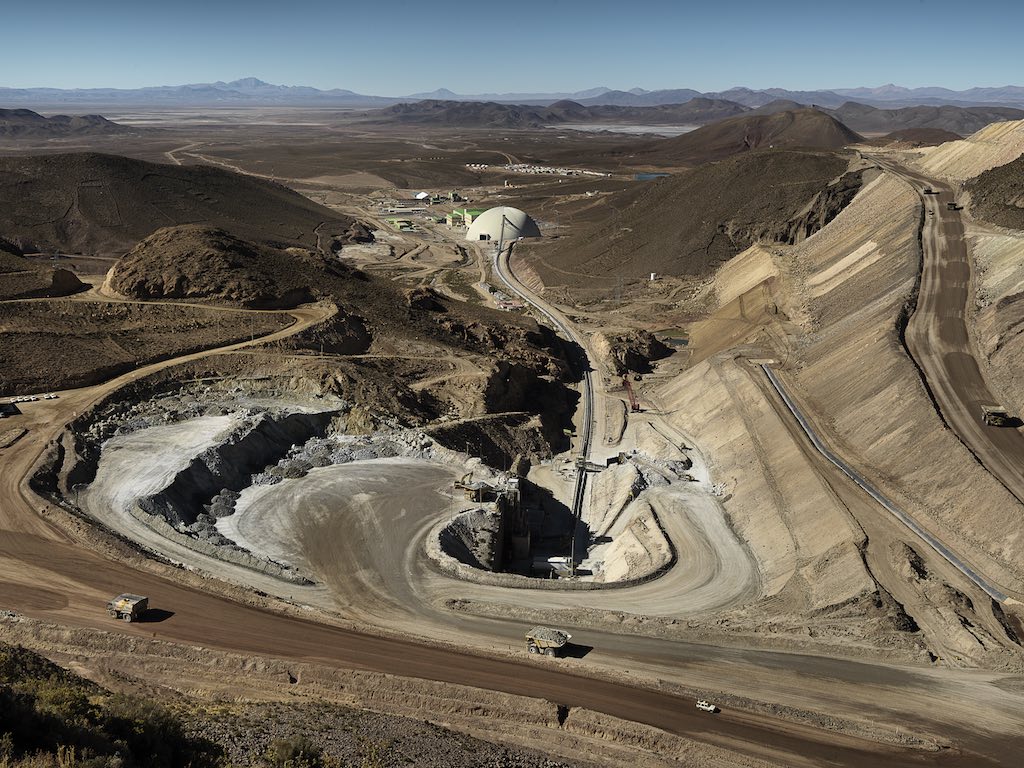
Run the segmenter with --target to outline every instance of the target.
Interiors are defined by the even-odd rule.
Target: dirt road
[[[1000,402],[988,385],[978,364],[967,326],[968,303],[971,299],[972,268],[960,212],[946,206],[954,200],[953,192],[948,186],[886,161],[882,166],[908,181],[921,194],[925,208],[925,219],[922,230],[923,266],[917,307],[906,329],[906,344],[943,419],[980,463],[1019,500],[1024,504],[1024,435],[1018,428],[987,426],[981,419],[981,405]],[[928,187],[936,194],[923,194]]]
[[[48,618],[80,626],[98,626],[144,638],[155,634],[161,639],[262,655],[430,679],[536,697],[571,706],[582,706],[752,755],[781,758],[789,765],[881,765],[904,766],[937,765],[985,765],[983,758],[898,749],[745,712],[724,712],[713,718],[696,711],[692,701],[664,693],[613,682],[578,677],[550,664],[525,664],[452,652],[404,641],[376,637],[258,610],[185,588],[116,563],[106,562],[70,543],[59,543],[29,534],[9,534],[0,541],[6,580],[13,565],[42,588],[1,582],[7,606],[39,615],[38,605],[46,605]],[[152,605],[173,607],[174,615],[164,623],[113,627],[102,618],[103,600],[123,589],[125,584],[150,596]]]

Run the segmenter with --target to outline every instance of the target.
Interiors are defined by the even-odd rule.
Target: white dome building
[[[485,240],[492,240],[496,242],[502,239],[507,242],[523,237],[542,237],[539,229],[534,220],[523,211],[513,207],[502,206],[489,209],[473,220],[466,233],[465,239],[474,241]]]

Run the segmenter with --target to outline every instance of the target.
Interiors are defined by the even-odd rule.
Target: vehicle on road
[[[923,194],[928,195],[934,195],[939,193],[935,191],[931,188],[927,187],[923,190]]]
[[[537,626],[526,633],[527,649],[530,654],[542,654],[554,657],[564,652],[565,648],[572,636],[568,633],[560,630]]]
[[[111,617],[122,620],[129,623],[140,619],[143,614],[148,610],[148,597],[126,593],[122,593],[107,603],[107,610]]]
[[[992,426],[1005,426],[1010,423],[1011,417],[1003,406],[992,404],[981,404],[982,419],[983,423]]]
[[[696,708],[710,713],[714,713],[718,711],[718,707],[711,703],[706,700],[698,700],[696,703]]]
[[[962,206],[953,201],[946,202],[947,209],[952,210],[962,210]]]

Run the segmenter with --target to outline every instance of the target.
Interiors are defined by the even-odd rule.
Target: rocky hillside
[[[221,764],[219,747],[203,736],[186,736],[182,721],[169,711],[143,699],[113,694],[23,648],[0,644],[0,728],[0,764],[14,768],[41,768],[88,765],[98,768],[160,766],[167,768],[212,768]]]
[[[483,764],[511,768],[571,768],[571,764],[553,761],[538,753],[498,746],[418,720],[365,712],[330,704],[267,703],[234,705],[209,703],[168,694],[167,706],[154,701],[152,688],[142,696],[111,692],[24,648],[0,643],[0,764],[7,768],[224,768],[235,766],[310,768],[340,768],[351,765],[416,765],[425,768],[469,768]]]
[[[620,333],[604,332],[595,333],[591,339],[591,348],[608,371],[615,375],[624,375],[630,372],[637,373],[649,373],[652,369],[652,362],[666,357],[672,354],[673,350],[647,331],[634,331]]]
[[[122,253],[161,227],[177,224],[203,224],[219,227],[248,240],[286,246],[293,245],[316,246],[318,226],[326,236],[342,232],[352,221],[315,203],[282,185],[208,166],[181,166],[150,163],[118,156],[89,153],[0,157],[0,235],[27,252],[49,251],[95,253]]]
[[[335,258],[326,258],[306,249],[295,248],[284,250],[245,241],[217,228],[197,224],[163,228],[146,238],[116,263],[111,279],[111,288],[124,295],[145,300],[171,299],[213,302],[249,308],[287,308],[313,300],[318,294],[318,285],[326,274],[343,279],[351,273]]]
[[[48,118],[28,109],[0,109],[0,138],[21,138],[44,139],[81,136],[114,135],[134,132],[135,129],[112,122],[99,115],[70,116],[66,115],[56,115]]]
[[[1007,228],[1020,230],[1024,229],[1024,155],[1009,163],[987,171],[967,183],[967,188],[971,195],[971,213],[978,218]]]
[[[560,342],[550,331],[529,318],[466,304],[427,290],[405,292],[389,280],[369,275],[343,264],[339,259],[302,248],[277,249],[249,242],[221,230],[197,225],[161,229],[119,260],[112,271],[111,288],[133,299],[197,301],[224,306],[254,308],[283,308],[314,300],[327,300],[340,308],[341,321],[316,328],[292,341],[330,349],[338,334],[351,336],[354,323],[364,328],[362,351],[372,342],[381,350],[412,340],[435,343],[447,348],[492,356],[524,366],[540,375],[564,378],[569,371]]]
[[[552,243],[522,246],[527,258],[547,285],[589,286],[597,278],[644,278],[651,272],[673,275],[702,275],[755,242],[799,242],[831,220],[853,198],[861,184],[860,172],[849,172],[849,159],[836,153],[789,150],[772,150],[747,153],[648,184],[639,193],[629,190],[610,197],[604,222]]]
[[[68,295],[85,289],[86,287],[73,272],[65,269],[37,263],[22,257],[15,246],[0,240],[0,299],[51,297]]]
[[[889,133],[903,129],[935,129],[954,133],[963,136],[969,135],[994,122],[1024,119],[1024,110],[1007,107],[963,107],[947,105],[939,106],[919,106],[890,109],[883,109],[854,102],[846,102],[838,108],[826,111],[835,118],[857,132],[878,133]]]

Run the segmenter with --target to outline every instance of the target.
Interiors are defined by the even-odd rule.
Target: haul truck
[[[559,630],[542,627],[535,627],[526,634],[528,652],[532,654],[541,653],[550,656],[555,656],[559,655],[572,637],[569,633]]]
[[[999,427],[1008,425],[1010,421],[1010,417],[1007,411],[1003,406],[994,404],[981,404],[982,420],[984,424]]]
[[[108,612],[111,617],[128,622],[137,621],[145,612],[148,608],[148,597],[125,593],[118,596],[107,603]]]

